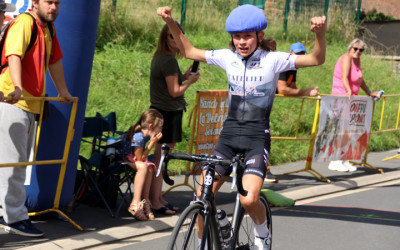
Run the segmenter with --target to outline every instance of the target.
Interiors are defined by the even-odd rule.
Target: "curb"
[[[173,216],[165,217],[152,221],[139,221],[119,227],[115,227],[94,232],[89,232],[67,238],[59,239],[43,243],[25,247],[20,249],[38,250],[47,249],[84,249],[98,246],[104,244],[109,243],[153,233],[153,232],[165,230],[174,227],[180,215],[175,215]]]
[[[83,249],[98,246],[104,244],[153,233],[153,232],[165,230],[172,228],[176,223],[180,215],[175,215],[173,216],[163,217],[159,219],[152,221],[135,222],[124,226],[111,228],[94,232],[88,232],[68,238],[64,238],[51,241],[26,247],[19,249],[29,249],[33,250],[38,249]],[[393,171],[382,174],[376,174],[358,177],[325,185],[321,185],[302,188],[296,190],[279,192],[278,193],[295,200],[301,200],[338,192],[365,186],[381,183],[397,179],[400,179],[400,170],[396,171]]]

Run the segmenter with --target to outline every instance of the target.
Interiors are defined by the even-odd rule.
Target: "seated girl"
[[[153,173],[155,170],[155,165],[147,160],[148,155],[154,146],[162,137],[163,116],[156,109],[149,109],[144,112],[137,123],[129,128],[129,130],[122,136],[126,142],[126,145],[124,149],[125,155],[125,160],[129,165],[133,169],[137,172],[134,181],[134,192],[133,199],[128,209],[129,212],[137,219],[143,221],[156,219],[151,210],[151,205],[149,201],[149,194]]]

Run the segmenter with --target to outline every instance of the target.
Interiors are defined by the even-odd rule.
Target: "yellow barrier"
[[[278,94],[276,97],[287,98],[291,98],[302,99],[302,101],[296,127],[295,136],[293,137],[271,137],[272,140],[309,140],[309,148],[305,168],[298,170],[285,173],[283,174],[291,174],[301,172],[307,172],[315,177],[319,180],[327,182],[330,182],[330,180],[312,168],[312,161],[314,145],[318,129],[319,112],[321,97],[289,97]],[[314,114],[314,118],[312,126],[311,134],[311,138],[298,138],[298,131],[302,114],[303,112],[304,103],[307,99],[316,101],[316,106]]]
[[[397,95],[383,95],[381,99],[382,99],[382,106],[380,116],[379,127],[377,131],[370,132],[373,134],[385,133],[386,132],[400,131],[399,125],[400,119],[400,100],[397,100],[397,114],[395,115],[396,119],[396,121],[393,125],[393,127],[387,126],[385,127],[387,128],[383,128],[383,122],[385,115],[387,100],[391,100],[395,98],[399,99],[400,95],[400,94],[395,94]],[[382,161],[386,161],[392,159],[400,159],[400,152],[398,151],[396,155],[384,158]],[[386,115],[389,117],[393,117],[395,116]]]
[[[39,215],[50,212],[55,212],[59,214],[63,217],[78,229],[82,231],[84,229],[72,220],[65,214],[59,210],[59,205],[66,169],[70,146],[73,139],[74,131],[74,126],[77,109],[78,98],[74,96],[71,110],[69,122],[66,138],[64,150],[63,157],[62,159],[49,160],[39,161],[35,161],[42,123],[42,114],[39,120],[38,125],[36,136],[36,142],[34,152],[34,161],[30,162],[24,162],[12,163],[0,164],[0,167],[15,167],[31,165],[40,165],[61,164],[60,174],[59,175],[56,193],[54,199],[53,208],[37,212],[33,212],[29,213],[29,216],[34,216]],[[41,109],[42,107],[41,114],[43,113],[44,101],[63,101],[63,98],[55,97],[24,97],[19,99],[23,100],[40,101],[42,102]],[[9,98],[5,100],[9,100]]]

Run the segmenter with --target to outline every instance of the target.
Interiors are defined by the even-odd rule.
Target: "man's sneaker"
[[[44,233],[34,227],[30,220],[22,220],[24,221],[15,222],[17,223],[8,224],[3,221],[1,224],[5,231],[9,233],[14,234],[30,237],[40,237],[44,235]]]
[[[273,175],[272,174],[270,171],[269,165],[268,167],[267,165],[267,170],[265,179],[263,180],[266,182],[273,183],[277,183],[279,182],[279,178],[278,178]]]
[[[265,238],[255,237],[254,245],[252,246],[251,250],[270,250],[271,248],[271,238],[269,233],[268,237]]]

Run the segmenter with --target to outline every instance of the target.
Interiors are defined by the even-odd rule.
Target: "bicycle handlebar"
[[[241,195],[245,196],[247,195],[247,191],[243,189],[242,182],[241,178],[237,179],[237,170],[242,171],[244,170],[239,168],[241,159],[241,155],[236,155],[232,160],[228,160],[220,159],[215,156],[211,155],[192,155],[184,153],[169,153],[170,148],[165,142],[162,146],[162,152],[160,162],[156,176],[158,177],[161,170],[163,177],[164,181],[169,185],[174,185],[174,181],[169,177],[167,170],[168,161],[171,159],[184,160],[192,162],[201,162],[208,163],[216,165],[227,166],[227,167],[231,166],[233,167],[232,172],[233,176],[231,189],[233,189],[235,185],[237,185],[238,191]]]

